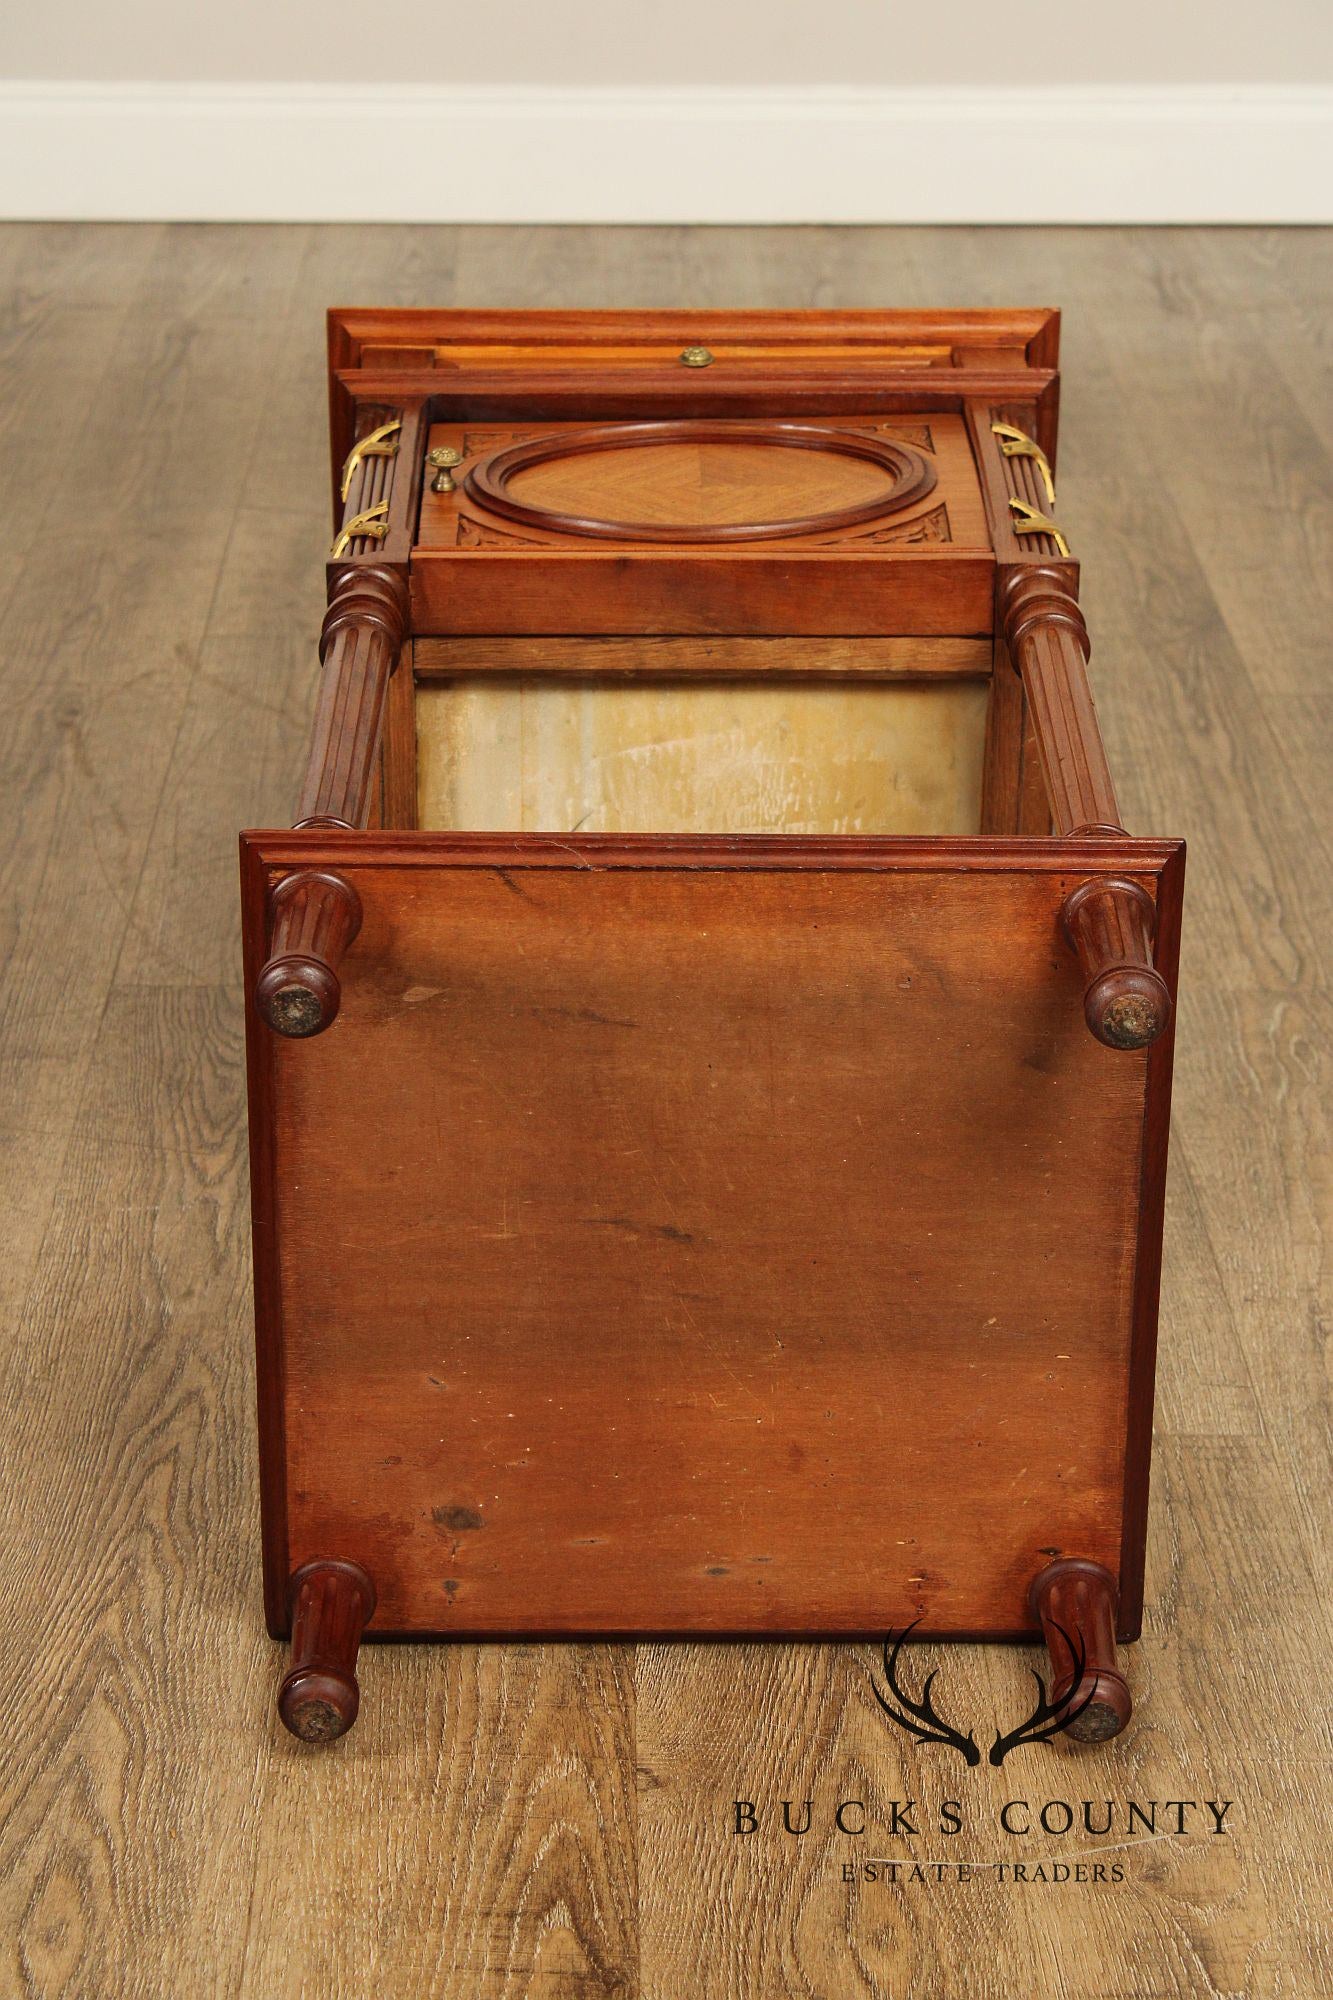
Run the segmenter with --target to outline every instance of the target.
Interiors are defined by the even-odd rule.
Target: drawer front
[[[991,632],[995,558],[965,420],[956,414],[907,412],[891,419],[864,413],[830,421],[700,419],[608,424],[434,422],[427,447],[451,462],[447,479],[424,482],[412,565],[412,618],[417,634],[526,633],[973,636]]]

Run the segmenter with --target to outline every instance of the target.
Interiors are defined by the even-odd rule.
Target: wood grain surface
[[[476,2000],[932,2000],[940,1992],[1005,2000],[1309,2000],[1333,1991],[1328,1935],[1330,1466],[1320,1327],[1328,1312],[1328,683],[1332,257],[1315,232],[250,229],[28,226],[0,230],[0,440],[16,509],[0,574],[6,695],[1,1193],[7,1224],[0,1382],[8,1520],[0,1688],[0,1993],[91,2000],[217,1995]],[[1082,559],[1096,695],[1127,824],[1192,841],[1144,1638],[1123,1654],[1137,1709],[1125,1736],[1097,1751],[1038,1745],[974,1770],[889,1728],[873,1696],[868,1645],[384,1646],[362,1655],[363,1716],[345,1743],[312,1753],[285,1735],[272,1706],[286,1651],[265,1639],[260,1612],[234,828],[284,820],[310,725],[328,524],[321,312],[337,297],[540,304],[861,305],[1054,298],[1066,308],[1060,511]],[[932,1834],[942,1797],[966,1807],[969,1858],[987,1862],[1127,1839],[1000,1835],[992,1816],[1005,1800],[1234,1799],[1224,1838],[1200,1827],[1124,1849],[1122,1883],[843,1881],[846,1859],[963,1853],[963,1840],[889,1835],[890,1801],[915,1799]],[[1036,1651],[930,1647],[940,1704],[979,1734],[1026,1712]],[[875,1840],[838,1833],[831,1808],[862,1798]],[[733,1835],[733,1800],[756,1802],[757,1833]]]
[[[412,667],[416,681],[448,680],[466,676],[529,674],[661,679],[721,680],[799,676],[803,679],[871,680],[959,678],[989,680],[993,659],[992,640],[980,638],[859,637],[854,639],[766,638],[711,634],[687,640],[648,633],[599,638],[485,636],[449,639],[425,638],[412,641]]]
[[[801,458],[793,451],[767,450],[754,443],[684,444],[550,460],[519,471],[512,481],[513,496],[527,505],[573,515],[642,519],[656,526],[725,526],[763,520],[787,520],[880,501],[892,485],[888,473],[869,462],[828,452]]]
[[[388,835],[331,849],[366,912],[337,1034],[301,1048],[262,1034],[254,1050],[264,1382],[284,1385],[272,1418],[274,1599],[294,1567],[335,1551],[374,1577],[378,1632],[874,1632],[881,1607],[934,1633],[1017,1635],[1029,1621],[1027,1587],[1053,1554],[1082,1551],[1119,1574],[1124,1509],[1128,1381],[1148,1076],[1144,1058],[1116,1059],[1083,1031],[1074,958],[1050,961],[1060,904],[1089,844],[1047,854],[923,842],[857,865],[868,844],[806,842],[758,867],[723,843],[676,842],[680,866],[666,869],[644,841],[621,866],[594,837],[493,854],[498,844],[397,843]],[[263,935],[261,873],[248,922]],[[1142,842],[1145,870],[1167,858]]]

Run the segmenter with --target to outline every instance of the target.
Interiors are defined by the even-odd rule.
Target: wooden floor
[[[1314,1996],[1329,1993],[1329,1437],[1320,1341],[1329,1216],[1333,450],[1331,240],[1306,231],[594,231],[30,226],[0,231],[3,760],[0,1177],[4,1495],[0,1995],[203,1996],[859,2000],[859,1996]],[[1145,1638],[1128,1657],[1139,1710],[1126,1738],[1091,1754],[1064,1743],[1018,1751],[999,1772],[908,1746],[874,1707],[868,1646],[388,1647],[365,1655],[363,1721],[341,1746],[313,1754],[282,1734],[271,1706],[281,1660],[260,1619],[234,830],[287,818],[311,705],[327,504],[320,318],[330,302],[702,306],[1058,303],[1067,308],[1061,514],[1084,552],[1095,680],[1129,825],[1191,841]],[[1026,1863],[1126,1840],[1000,1832],[994,1814],[1008,1800],[1234,1800],[1227,1829],[1116,1847],[1122,1882],[845,1882],[843,1863],[877,1856]],[[983,1719],[1023,1712],[1028,1654],[968,1648],[940,1661],[954,1712]],[[856,1840],[831,1825],[840,1799],[864,1800],[872,1832]],[[889,1801],[911,1798],[922,1836],[889,1838]],[[810,1800],[812,1830],[783,1835],[780,1800]],[[760,1807],[759,1832],[733,1835],[733,1800]],[[939,1833],[942,1798],[962,1801],[964,1833]]]

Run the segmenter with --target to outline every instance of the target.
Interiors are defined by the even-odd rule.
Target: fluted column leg
[[[359,1709],[359,1688],[355,1671],[362,1630],[375,1609],[375,1591],[371,1578],[358,1564],[329,1558],[305,1565],[292,1577],[292,1666],[283,1681],[278,1700],[280,1717],[290,1733],[307,1742],[336,1740],[353,1726]]]
[[[296,822],[298,827],[362,828],[365,824],[380,747],[388,683],[398,660],[406,628],[408,595],[401,573],[383,566],[350,565],[334,574],[319,647],[323,666],[312,746]],[[361,906],[353,886],[331,870],[299,872],[276,886],[271,899],[272,926],[269,955],[257,982],[254,1000],[273,1031],[289,1037],[305,1038],[327,1029],[337,1016],[341,994],[338,970],[343,955],[360,928]]]
[[[1079,1742],[1102,1742],[1122,1732],[1130,1717],[1133,1705],[1128,1685],[1117,1664],[1115,1634],[1116,1588],[1114,1578],[1103,1566],[1084,1558],[1066,1558],[1053,1562],[1033,1580],[1031,1604],[1041,1623],[1050,1658],[1053,1676],[1050,1697],[1053,1704],[1067,1700],[1071,1717],[1066,1733]]]
[[[1124,833],[1087,676],[1090,641],[1069,571],[1055,564],[1016,565],[1000,585],[1000,610],[1006,642],[1020,672],[1032,716],[1055,832],[1062,836]],[[1130,1050],[1147,1046],[1163,1033],[1171,1017],[1171,995],[1152,961],[1154,910],[1151,897],[1134,881],[1116,877],[1093,877],[1076,886],[1064,903],[1061,926],[1078,955],[1085,979],[1085,1017],[1092,1033],[1108,1047]]]

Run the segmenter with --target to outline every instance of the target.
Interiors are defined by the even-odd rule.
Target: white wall
[[[0,0],[0,216],[61,218],[486,222],[1318,222],[1333,219],[1333,0],[843,0],[467,0],[89,0]]]
[[[404,82],[458,84],[803,86],[1237,84],[1333,82],[1333,0],[983,0],[604,0],[373,0],[42,0],[7,0],[0,29],[0,76],[35,79],[230,82]]]

